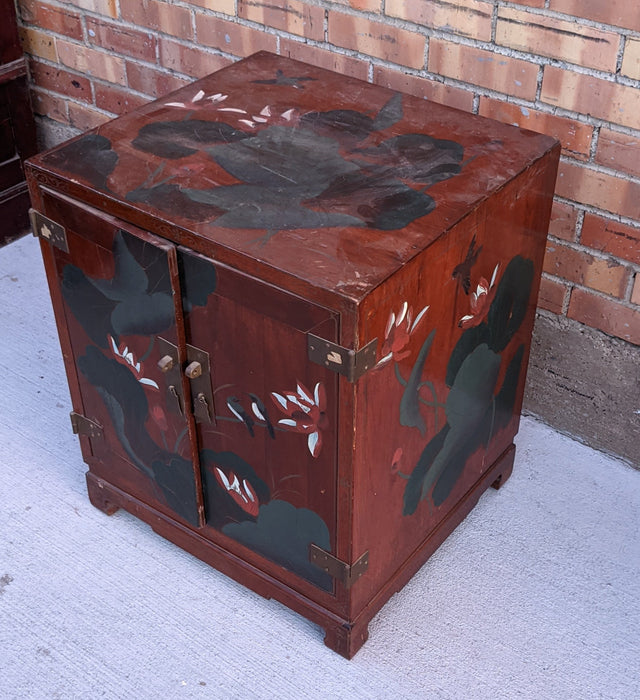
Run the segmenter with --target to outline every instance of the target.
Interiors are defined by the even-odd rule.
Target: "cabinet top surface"
[[[36,173],[46,171],[75,184],[74,195],[102,208],[113,202],[113,211],[133,224],[192,245],[202,239],[208,252],[241,266],[243,259],[258,260],[274,271],[353,299],[361,298],[460,220],[478,204],[554,146],[555,140],[262,51],[33,159]],[[180,227],[174,237],[167,221]]]

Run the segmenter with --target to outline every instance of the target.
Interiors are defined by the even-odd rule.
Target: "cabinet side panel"
[[[353,588],[351,616],[352,620],[371,602],[377,608],[408,579],[421,556],[423,561],[444,539],[442,523],[463,520],[464,501],[487,480],[482,477],[509,448],[518,428],[534,316],[558,154],[550,153],[473,212],[367,299],[360,320],[361,338],[378,338],[378,365],[357,384],[354,543],[354,551],[369,551],[369,570]]]

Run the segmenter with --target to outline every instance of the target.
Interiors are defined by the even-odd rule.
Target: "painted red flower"
[[[168,430],[168,424],[165,412],[161,406],[156,404],[152,406],[150,412],[152,417],[154,421],[163,432]]]
[[[403,454],[403,448],[397,448],[392,458],[391,469],[391,474],[396,474],[400,471],[401,462]]]
[[[159,389],[158,384],[154,381],[141,375],[143,368],[140,362],[136,361],[135,357],[126,344],[122,342],[119,347],[112,336],[108,335],[112,351],[117,361],[127,367],[134,375],[139,383],[149,386],[155,389]]]
[[[464,329],[473,327],[480,324],[488,311],[496,292],[495,283],[499,266],[498,263],[494,269],[490,283],[487,282],[486,278],[481,277],[477,285],[476,291],[471,293],[470,298],[470,309],[471,313],[462,317],[459,322],[458,326]]]
[[[410,352],[407,348],[411,335],[415,330],[429,308],[429,306],[425,306],[413,320],[413,311],[405,300],[397,316],[394,312],[390,314],[385,331],[385,339],[382,349],[382,357],[378,362],[376,366],[380,366],[388,362],[392,359],[397,362],[408,356]]]
[[[214,470],[215,475],[218,482],[226,491],[231,498],[246,512],[253,517],[257,517],[259,512],[259,503],[257,495],[253,487],[247,479],[243,479],[242,484],[239,480],[236,474],[232,471],[225,473],[221,468],[216,466]]]
[[[279,420],[278,424],[293,432],[300,432],[308,435],[308,447],[313,458],[318,457],[322,446],[322,430],[328,426],[328,420],[326,414],[326,395],[324,387],[320,382],[316,384],[313,394],[299,381],[295,392],[291,391],[280,394],[273,391],[271,395],[275,404],[286,414],[287,418]]]

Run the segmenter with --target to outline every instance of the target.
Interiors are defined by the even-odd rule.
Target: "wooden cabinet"
[[[536,300],[559,152],[555,140],[262,52],[31,160],[28,167],[35,231],[40,237],[73,400],[73,423],[80,436],[92,502],[108,513],[125,507],[164,536],[263,595],[276,598],[325,628],[327,645],[350,658],[366,639],[368,622],[394,592],[401,588],[472,508],[486,488],[504,482],[512,468]]]
[[[0,245],[8,242],[28,230],[28,216],[29,200],[25,178],[22,166],[22,160],[36,153],[35,128],[30,104],[25,62],[19,40],[13,0],[0,0],[0,87]]]

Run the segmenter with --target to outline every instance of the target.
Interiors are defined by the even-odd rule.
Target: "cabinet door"
[[[309,547],[312,542],[326,551],[336,551],[337,374],[308,360],[307,335],[308,331],[334,341],[339,325],[333,312],[216,263],[216,290],[206,300],[186,268],[194,264],[188,253],[181,251],[182,258],[185,319],[188,342],[208,352],[212,390],[209,422],[203,412],[198,413],[200,460],[205,497],[206,520],[212,538],[264,569],[264,558],[278,566],[266,565],[269,573],[296,585],[291,573],[326,591],[333,591],[332,579],[309,561]]]
[[[177,378],[172,385],[160,369],[166,349],[160,337],[177,348],[185,346],[176,251],[171,244],[63,197],[45,194],[45,215],[65,225],[68,253],[53,247],[64,321],[72,349],[72,362],[67,358],[74,399],[74,410],[102,427],[102,436],[84,442],[84,456],[94,474],[159,510],[178,516],[192,525],[198,525],[202,508],[202,493],[198,468],[193,459],[197,454],[192,419],[186,409],[180,367],[185,358],[176,356]]]

